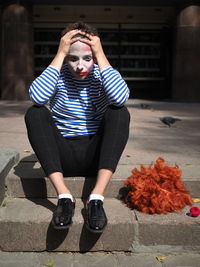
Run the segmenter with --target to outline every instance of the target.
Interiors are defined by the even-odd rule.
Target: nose
[[[77,67],[78,72],[79,71],[83,70],[83,64],[81,58],[78,62]]]

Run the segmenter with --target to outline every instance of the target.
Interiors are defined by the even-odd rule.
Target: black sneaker
[[[67,198],[61,198],[63,199],[59,199],[57,205],[56,209],[53,214],[52,223],[53,227],[56,229],[68,229],[72,223],[72,218],[74,214],[75,204],[71,199]]]
[[[102,233],[104,229],[107,224],[107,219],[103,206],[103,201],[99,200],[92,200],[87,203],[87,217],[86,226],[88,230],[94,233]]]

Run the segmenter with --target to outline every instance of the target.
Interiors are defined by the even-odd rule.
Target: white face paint
[[[92,71],[94,63],[92,52],[92,51],[89,45],[86,44],[79,41],[77,41],[70,46],[69,53],[67,57],[67,62],[70,70],[74,76],[78,79],[85,79],[89,74]]]

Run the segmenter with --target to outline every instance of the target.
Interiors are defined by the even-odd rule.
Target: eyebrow
[[[79,57],[77,55],[73,54],[68,54],[68,56],[77,57]],[[90,54],[87,54],[83,55],[83,57],[88,56],[93,56],[91,52]]]

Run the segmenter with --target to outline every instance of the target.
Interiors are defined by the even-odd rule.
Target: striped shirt
[[[48,66],[39,77],[35,79],[30,87],[29,92],[31,100],[35,103],[42,105],[49,103],[52,116],[58,128],[63,136],[67,137],[83,135],[94,135],[98,129],[104,113],[109,105],[121,106],[125,103],[129,96],[129,90],[125,82],[122,78],[118,71],[109,66],[100,71],[98,66],[95,64],[92,71],[85,79],[81,80],[76,79],[70,71],[67,64],[64,64],[60,72],[54,66]]]

